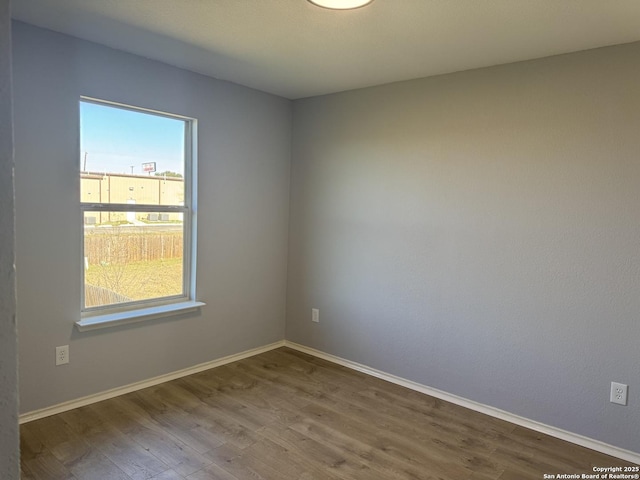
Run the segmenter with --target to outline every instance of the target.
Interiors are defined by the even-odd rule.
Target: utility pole
[[[88,152],[85,151],[83,165],[83,171],[86,172],[86,171],[87,158]]]
[[[134,165],[132,165],[130,166],[131,170],[131,175],[133,175]]]

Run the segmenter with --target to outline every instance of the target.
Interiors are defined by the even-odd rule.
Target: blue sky
[[[167,170],[184,174],[184,122],[181,120],[81,101],[80,106],[81,140],[80,159],[80,167],[82,171],[86,151],[86,171],[113,173],[131,173],[133,165],[133,174],[146,174],[142,169],[142,163],[156,162],[157,172],[163,172]]]

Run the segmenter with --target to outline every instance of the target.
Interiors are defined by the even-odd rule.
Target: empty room
[[[0,479],[140,480],[144,479],[433,480],[640,479],[640,1],[625,0],[0,0]]]

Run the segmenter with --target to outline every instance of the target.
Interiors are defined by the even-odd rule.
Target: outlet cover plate
[[[63,345],[65,346],[60,346],[56,347],[56,366],[70,363],[69,362],[69,346],[67,345]]]
[[[628,385],[616,382],[612,382],[611,385],[610,402],[622,405],[627,405]]]

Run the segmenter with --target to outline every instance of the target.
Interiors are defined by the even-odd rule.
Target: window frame
[[[81,331],[177,314],[197,309],[205,303],[195,301],[196,285],[196,236],[197,176],[197,120],[193,118],[81,95],[78,102],[78,113],[82,103],[92,103],[98,105],[168,118],[184,122],[184,205],[163,205],[93,202],[83,202],[80,197],[81,255],[82,266],[81,283],[81,300],[80,321],[75,323]],[[183,243],[182,294],[176,295],[89,307],[85,305],[85,280],[86,271],[84,266],[85,250],[85,230],[84,219],[86,212],[118,212],[181,213],[183,221]],[[80,133],[78,148],[80,153]]]

